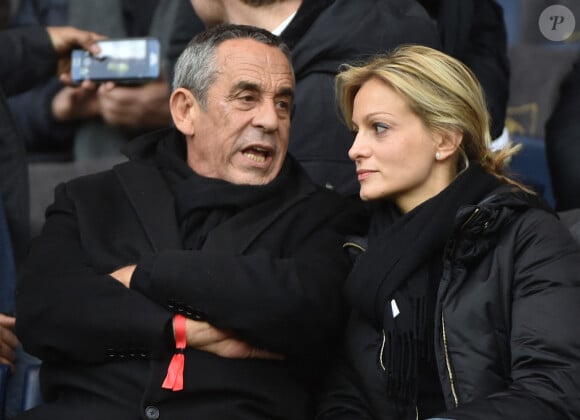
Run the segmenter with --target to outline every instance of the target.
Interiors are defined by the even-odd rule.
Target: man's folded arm
[[[342,248],[342,237],[330,229],[321,229],[305,240],[293,257],[279,257],[263,250],[246,255],[232,255],[215,251],[170,250],[144,257],[137,266],[131,280],[131,288],[138,291],[161,305],[193,319],[205,320],[218,328],[233,332],[239,337],[258,347],[285,354],[303,356],[315,349],[323,349],[338,332],[344,315],[341,295],[342,285],[350,264]]]
[[[67,198],[65,186],[57,187],[55,204],[48,209],[46,225],[40,237],[32,241],[28,258],[17,286],[17,320],[16,331],[29,352],[43,359],[52,360],[65,359],[92,362],[105,361],[114,356],[137,353],[148,358],[155,358],[167,352],[172,352],[174,344],[171,325],[172,313],[143,295],[126,288],[106,273],[98,273],[88,263],[81,242],[73,203]]]

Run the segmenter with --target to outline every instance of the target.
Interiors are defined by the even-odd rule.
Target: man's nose
[[[264,101],[256,108],[256,113],[254,117],[253,122],[255,126],[260,127],[266,132],[270,132],[275,131],[278,127],[279,121],[279,117],[274,102],[270,101]]]

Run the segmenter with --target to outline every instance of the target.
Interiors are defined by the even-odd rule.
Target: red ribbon
[[[173,319],[173,323],[176,346],[176,352],[171,359],[165,379],[161,387],[165,389],[170,389],[174,391],[179,391],[183,389],[184,352],[186,345],[186,318],[182,315],[176,314]]]

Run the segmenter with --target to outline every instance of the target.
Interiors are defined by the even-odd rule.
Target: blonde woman
[[[497,420],[501,419],[558,420],[580,418],[580,335],[577,324],[580,317],[580,248],[544,201],[504,173],[504,160],[518,150],[510,146],[494,153],[490,149],[490,123],[480,85],[471,72],[462,63],[438,51],[423,46],[404,46],[361,67],[349,66],[337,76],[337,93],[346,122],[356,135],[348,156],[356,163],[361,198],[369,203],[372,218],[367,238],[346,244],[361,252],[345,285],[345,296],[352,308],[341,359],[332,371],[318,408],[318,419],[378,419],[399,420],[432,418]]]

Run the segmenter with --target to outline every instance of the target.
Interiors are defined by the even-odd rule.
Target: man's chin
[[[222,178],[223,180],[232,184],[239,185],[264,185],[269,183],[275,176],[268,175],[264,173],[257,173],[254,171],[239,171],[235,173],[231,173]]]

